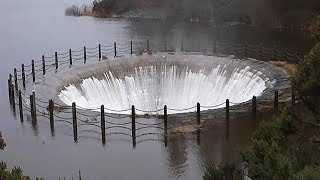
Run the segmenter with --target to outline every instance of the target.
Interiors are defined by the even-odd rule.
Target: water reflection
[[[79,134],[78,144],[73,142],[72,126],[62,122],[55,122],[54,129],[50,128],[49,120],[40,117],[37,124],[33,124],[30,115],[26,115],[26,121],[20,125],[19,121],[15,120],[16,113],[5,99],[0,102],[2,119],[0,129],[7,143],[6,150],[0,152],[1,159],[7,162],[11,166],[21,166],[25,173],[34,177],[39,176],[49,179],[56,179],[60,176],[70,177],[81,169],[89,179],[139,179],[193,179],[201,179],[204,165],[208,162],[218,163],[223,160],[239,160],[238,152],[241,147],[249,142],[249,137],[256,124],[248,118],[230,119],[230,126],[226,126],[223,119],[215,121],[200,131],[186,134],[179,134],[173,137],[149,136],[142,139],[136,138],[136,148],[132,148],[131,131],[127,132],[130,136],[115,134],[111,131],[107,131],[105,146],[101,145],[101,136],[99,129],[92,129],[97,132],[86,132]],[[15,0],[0,0],[1,38],[0,53],[3,60],[0,69],[0,80],[1,84],[0,93],[3,98],[7,96],[7,81],[8,75],[14,67],[21,67],[22,63],[29,64],[31,59],[40,59],[42,54],[49,55],[56,51],[63,52],[68,49],[78,49],[84,46],[94,47],[98,44],[110,44],[114,42],[127,43],[132,39],[136,45],[145,46],[146,39],[150,39],[150,48],[155,47],[154,43],[158,44],[166,39],[174,43],[168,44],[168,48],[179,50],[183,39],[184,49],[199,49],[211,48],[214,40],[238,43],[248,42],[255,44],[261,43],[265,46],[272,47],[275,43],[279,47],[288,47],[291,52],[299,50],[301,55],[312,46],[312,39],[298,32],[283,30],[272,30],[238,26],[215,27],[215,25],[202,23],[194,24],[181,22],[143,19],[103,19],[88,17],[64,17],[64,9],[71,4],[83,3],[75,0],[63,0],[59,1],[51,0],[31,0],[27,1]],[[227,127],[229,127],[229,135],[226,139]],[[158,141],[143,141],[148,139],[154,139]],[[162,134],[162,131],[154,131]]]

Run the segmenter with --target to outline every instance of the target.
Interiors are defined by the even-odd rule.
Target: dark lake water
[[[0,152],[0,160],[6,161],[10,166],[17,165],[22,167],[25,174],[35,177],[40,176],[46,179],[57,179],[61,177],[71,178],[77,176],[79,169],[86,179],[177,179],[200,179],[204,173],[205,165],[210,162],[218,163],[223,160],[239,160],[238,150],[249,142],[251,133],[254,126],[249,118],[236,118],[231,121],[229,139],[225,139],[225,123],[219,120],[206,130],[201,131],[201,144],[197,145],[196,134],[177,135],[169,139],[167,148],[163,142],[156,141],[140,142],[134,149],[130,140],[116,137],[108,141],[103,147],[100,140],[91,135],[80,138],[78,143],[74,143],[70,128],[63,125],[58,126],[54,138],[50,134],[48,121],[39,121],[36,133],[28,121],[22,124],[18,118],[14,118],[10,110],[8,101],[7,84],[8,74],[13,72],[13,67],[20,67],[22,63],[30,63],[31,59],[39,59],[43,53],[49,55],[56,51],[63,52],[70,48],[79,49],[84,46],[95,47],[100,43],[108,45],[114,42],[125,43],[131,41],[144,41],[148,39],[154,42],[163,42],[165,38],[175,44],[179,44],[182,39],[186,39],[190,42],[207,42],[214,39],[229,42],[238,42],[262,43],[266,46],[272,47],[275,43],[281,47],[288,47],[290,50],[304,52],[312,46],[312,40],[304,34],[291,30],[271,30],[239,26],[226,26],[218,29],[212,24],[193,24],[185,22],[175,22],[156,19],[102,19],[91,17],[70,17],[64,16],[64,9],[71,4],[81,4],[85,1],[75,0],[45,0],[0,0],[0,63],[0,92],[1,96],[0,107],[1,113],[0,128],[7,144],[6,150]]]

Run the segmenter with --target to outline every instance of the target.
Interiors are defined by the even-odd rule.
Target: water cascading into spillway
[[[112,113],[130,114],[130,111],[120,111],[128,109],[133,105],[138,109],[148,111],[155,111],[161,109],[166,105],[170,109],[188,109],[179,112],[186,112],[195,111],[195,108],[191,109],[186,108],[194,107],[198,102],[203,106],[216,106],[214,107],[201,108],[201,110],[220,108],[225,106],[224,102],[227,99],[234,103],[241,103],[249,100],[254,96],[260,96],[266,88],[266,81],[260,77],[261,72],[257,71],[254,73],[249,70],[249,66],[243,69],[234,69],[229,75],[225,66],[220,65],[215,68],[210,69],[209,72],[205,73],[205,68],[194,73],[191,68],[187,67],[169,66],[157,67],[159,66],[150,66],[134,68],[134,72],[121,78],[114,77],[113,73],[109,71],[104,73],[104,78],[99,78],[93,77],[85,79],[79,84],[70,84],[63,89],[58,96],[65,104],[70,105],[74,102],[80,107],[84,109],[99,109],[102,104],[105,106],[107,113],[109,108],[117,111],[108,111]],[[169,110],[168,113],[177,113]],[[138,114],[146,114],[139,111]],[[155,113],[146,112],[150,115]]]

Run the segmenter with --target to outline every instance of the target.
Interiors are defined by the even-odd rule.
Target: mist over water
[[[162,113],[161,109],[166,105],[169,107],[168,113],[178,113],[171,109],[188,109],[179,112],[186,112],[195,111],[195,108],[189,109],[187,108],[194,107],[198,102],[203,106],[208,106],[201,109],[203,110],[220,108],[225,106],[224,102],[228,99],[234,103],[241,103],[249,100],[254,96],[260,96],[266,88],[266,82],[269,79],[263,80],[260,76],[261,72],[252,73],[249,66],[243,69],[228,69],[228,65],[222,66],[220,65],[206,73],[205,67],[196,73],[190,67],[166,66],[154,66],[138,67],[134,69],[134,73],[127,75],[123,78],[114,77],[113,73],[109,71],[104,73],[104,78],[100,79],[93,77],[82,80],[81,84],[70,84],[58,95],[61,100],[69,106],[74,102],[81,108],[99,110],[100,106],[104,105],[107,112],[113,113],[130,114],[130,109],[133,104],[138,109],[146,111],[155,111],[159,110],[161,112],[144,112],[138,111],[137,114],[145,114]],[[233,71],[231,75],[227,75],[227,71]]]

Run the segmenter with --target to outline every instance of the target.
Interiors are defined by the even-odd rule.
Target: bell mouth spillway
[[[195,55],[156,53],[158,54],[124,57],[105,61],[77,68],[70,73],[63,73],[55,78],[57,82],[58,86],[55,90],[59,100],[70,107],[74,101],[79,108],[98,111],[103,104],[107,113],[124,114],[131,114],[131,105],[135,105],[137,114],[162,114],[164,105],[168,106],[168,114],[193,112],[196,111],[196,104],[201,103],[201,110],[215,109],[225,107],[226,98],[230,100],[230,106],[251,100],[253,96],[260,96],[264,94],[266,90],[273,88],[276,82],[276,78],[279,74],[280,70],[273,66],[269,67],[253,59],[241,60],[235,58],[231,56],[227,57],[223,57],[200,55]],[[273,72],[269,73],[272,67]]]
[[[141,113],[148,113],[157,112],[166,105],[169,109],[169,113],[175,109],[180,112],[185,112],[194,111],[193,107],[199,102],[203,106],[207,106],[203,110],[209,109],[211,105],[213,109],[223,107],[227,98],[233,103],[241,103],[249,100],[254,96],[260,96],[266,88],[266,82],[257,74],[252,73],[249,66],[243,69],[234,69],[229,78],[227,77],[226,66],[220,66],[210,69],[209,73],[205,74],[205,67],[199,71],[194,72],[189,67],[169,66],[159,67],[155,66],[139,67],[134,68],[134,73],[123,78],[116,78],[111,71],[104,73],[104,79],[99,79],[95,77],[91,77],[83,80],[79,85],[71,84],[66,87],[58,96],[65,104],[70,105],[74,102],[80,107],[86,109],[99,109],[102,104],[105,106],[106,110],[111,109],[116,110],[113,112],[118,112],[125,111],[133,105],[138,109],[142,110]]]

